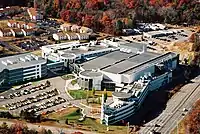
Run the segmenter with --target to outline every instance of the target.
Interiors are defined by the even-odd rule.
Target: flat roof
[[[72,53],[65,53],[61,55],[63,58],[70,59],[75,59],[76,57],[76,55]]]
[[[121,44],[120,46],[121,48],[125,47],[125,48],[129,47],[128,48],[136,49],[135,48],[139,49],[143,49],[144,46],[147,46],[147,44],[143,43],[131,42],[133,43],[129,43]]]
[[[129,98],[133,95],[131,93],[117,92],[113,92],[112,95],[118,98],[120,98],[123,99],[121,98],[125,99]]]
[[[35,55],[28,53],[24,53],[26,54],[22,54],[11,56],[0,58],[0,71],[3,71],[5,69],[14,70],[12,69],[24,68],[28,67],[33,66],[40,63],[46,63],[46,60],[41,57],[39,57]],[[7,65],[5,64],[3,63],[7,63]]]
[[[94,46],[86,47],[87,49],[86,50],[79,48],[74,48],[71,50],[68,49],[64,50],[58,50],[63,52],[66,53],[72,53],[76,55],[81,54],[82,54],[95,51],[100,50],[108,49],[108,47],[100,46],[101,45],[96,45]]]
[[[82,75],[86,77],[96,77],[104,75],[100,72],[90,70],[86,70],[81,72],[80,71],[80,75]]]
[[[148,62],[146,61],[156,58],[158,56],[160,56],[160,54],[152,53],[150,52],[146,52],[141,54],[136,55],[131,58],[129,58],[117,64],[114,64],[114,65],[104,69],[102,70],[105,71],[115,73],[120,73],[124,71],[129,68],[136,66],[144,62]]]
[[[169,57],[171,58],[176,56],[176,54],[174,53],[168,52],[170,53],[161,54],[150,52],[145,52],[141,54],[131,53],[126,53],[118,51],[115,51],[100,57],[81,64],[82,68],[86,70],[91,69],[99,69],[103,71],[119,74],[125,73],[126,74],[130,74],[139,69],[150,65],[153,64],[155,64],[160,61]]]
[[[96,69],[100,69],[104,68],[109,65],[111,65],[117,62],[118,61],[123,60],[131,56],[136,55],[135,53],[126,53],[118,51],[113,51],[115,52],[112,52],[97,58],[86,62],[82,64],[81,63],[82,68],[84,68],[86,70]]]

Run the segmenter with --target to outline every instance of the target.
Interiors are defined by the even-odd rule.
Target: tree
[[[39,130],[38,134],[48,134],[47,130],[44,128],[43,128]]]
[[[93,26],[93,22],[94,22],[93,16],[87,15],[86,15],[83,20],[83,25],[87,27],[92,27]]]
[[[95,88],[92,88],[92,94],[94,98],[95,95]]]
[[[99,104],[101,104],[101,100],[100,97],[98,97],[97,102]]]
[[[48,128],[47,134],[53,134],[51,130],[49,129]]]
[[[123,27],[123,22],[121,20],[117,20],[116,23],[116,30],[117,30],[121,31]]]
[[[104,102],[108,101],[107,100],[107,92],[105,88],[104,90]]]
[[[65,124],[69,125],[68,124],[68,117],[65,121]]]
[[[96,10],[100,9],[99,8],[99,4],[98,0],[87,0],[86,7],[86,8]]]
[[[45,84],[48,88],[51,84],[50,81],[47,80]]]
[[[8,126],[6,122],[3,122],[1,126],[1,128],[6,129],[8,129]]]
[[[88,105],[89,102],[89,90],[87,90],[86,97],[86,101]]]
[[[23,123],[21,122],[16,122],[15,124],[11,125],[11,129],[13,133],[18,134],[22,134],[23,132],[24,127],[25,127]]]

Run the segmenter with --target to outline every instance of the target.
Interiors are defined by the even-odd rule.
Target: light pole
[[[129,121],[127,124],[127,134],[129,134]]]

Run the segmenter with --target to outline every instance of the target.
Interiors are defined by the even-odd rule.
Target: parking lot
[[[41,46],[48,45],[49,45],[48,42],[44,41],[36,40],[28,40],[30,41],[20,42],[17,46],[23,49],[24,50],[28,51],[39,50]]]
[[[32,83],[28,83],[24,85],[13,88],[6,92],[0,94],[0,106],[9,109],[10,112],[14,114],[19,114],[21,110],[28,110],[29,112],[33,111],[37,113],[44,113],[56,111],[59,109],[64,108],[68,105],[69,105],[69,102],[64,90],[65,84],[65,80],[59,77],[55,77],[55,78],[48,79],[49,82],[46,81],[48,80],[44,80]]]

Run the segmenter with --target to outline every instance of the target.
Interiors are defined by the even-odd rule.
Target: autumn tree
[[[11,131],[16,134],[22,134],[23,132],[23,130],[25,126],[22,122],[17,122],[11,126]]]
[[[93,27],[93,24],[94,20],[93,16],[90,15],[86,15],[83,19],[83,26],[89,27]]]
[[[99,4],[98,0],[87,0],[86,4],[86,8],[94,10],[98,10],[99,8]]]
[[[199,127],[200,121],[200,117],[199,119],[200,115],[200,100],[198,100],[193,107],[193,108],[192,110],[186,118],[185,124],[187,129],[188,129],[188,132],[186,133],[199,134],[200,126]]]

